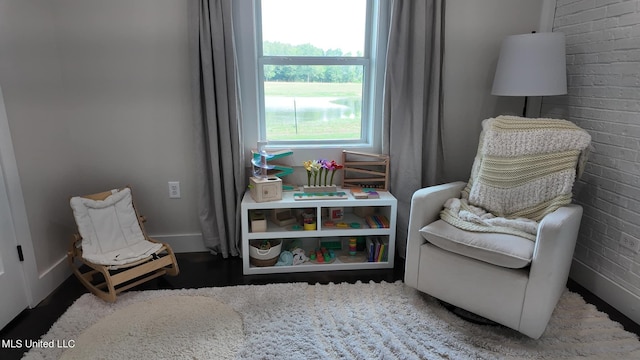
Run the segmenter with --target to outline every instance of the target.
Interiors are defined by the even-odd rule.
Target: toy
[[[310,254],[312,262],[321,264],[324,263],[331,263],[336,260],[336,255],[333,249],[327,249],[323,247],[321,248],[316,248],[313,252],[312,250]]]
[[[366,153],[353,151],[343,150],[342,154],[343,174],[342,188],[365,186],[368,188],[373,188],[383,191],[388,191],[388,186],[390,171],[389,163],[390,157],[387,155]]]
[[[323,238],[319,240],[319,244],[318,244],[320,248],[323,248],[335,250],[341,250],[342,248],[342,242],[340,239],[334,238]]]
[[[309,259],[306,255],[304,250],[300,248],[296,248],[291,251],[293,257],[292,261],[293,265],[298,265],[308,261]]]
[[[357,255],[356,254],[357,238],[350,238],[349,241],[349,255],[353,256]]]
[[[304,230],[316,230],[316,219],[315,214],[312,209],[307,209],[302,213],[303,223]]]
[[[266,149],[267,141],[257,141],[258,149],[251,150],[253,156],[251,162],[253,166],[253,175],[258,178],[273,177],[281,178],[291,174],[295,171],[292,167],[278,164],[267,164],[268,161],[279,159],[293,154],[291,150],[287,149],[273,150],[267,151]],[[291,185],[286,185],[282,184],[282,190],[292,190],[295,188]]]
[[[254,232],[263,232],[267,231],[267,222],[263,212],[258,210],[254,210],[249,212],[250,219],[251,223],[251,231]]]
[[[279,226],[284,226],[294,224],[296,223],[296,219],[292,213],[291,209],[273,209],[271,213],[272,213],[272,222]]]
[[[293,265],[293,260],[294,256],[293,256],[292,252],[288,251],[284,250],[286,251],[282,251],[277,262],[274,266],[289,266]]]
[[[344,215],[344,209],[341,207],[338,207],[334,208],[329,208],[329,216],[331,220],[342,220]]]
[[[250,177],[250,185],[249,185],[251,197],[257,202],[276,201],[282,199],[282,180],[276,177],[268,177],[262,178],[254,177]]]

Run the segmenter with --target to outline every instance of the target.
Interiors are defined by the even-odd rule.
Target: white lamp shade
[[[563,33],[554,32],[552,33],[535,33],[507,36],[502,44],[496,70],[492,91],[492,95],[509,96],[542,96],[561,95],[567,93],[566,76],[566,64],[565,37]]]

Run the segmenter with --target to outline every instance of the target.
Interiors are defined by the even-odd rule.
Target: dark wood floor
[[[253,275],[242,276],[242,261],[238,258],[225,259],[205,253],[176,254],[181,272],[177,277],[168,276],[153,280],[136,288],[136,290],[153,289],[172,289],[214,287],[241,285],[295,282],[320,283],[325,284],[330,282],[339,283],[344,282],[353,283],[357,281],[392,282],[403,279],[404,263],[401,259],[397,259],[395,268],[384,270],[360,270],[306,273]],[[52,325],[76,299],[87,292],[74,277],[70,277],[53,293],[34,308],[25,310],[14,320],[0,331],[0,339],[5,340],[31,339],[36,340],[46,333]],[[570,280],[568,284],[569,289],[582,295],[586,301],[595,305],[600,310],[609,314],[610,318],[621,323],[629,331],[640,335],[640,326],[632,321],[574,282]],[[27,350],[21,349],[13,349],[3,346],[0,350],[0,359],[20,359]]]

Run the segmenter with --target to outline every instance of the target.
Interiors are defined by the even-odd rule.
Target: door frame
[[[24,258],[22,266],[25,293],[29,307],[35,307],[43,297],[38,296],[34,297],[34,290],[38,288],[39,278],[32,241],[19,174],[12,141],[2,90],[0,86],[0,166],[2,166],[10,211],[12,215],[13,225],[17,243],[22,246]]]

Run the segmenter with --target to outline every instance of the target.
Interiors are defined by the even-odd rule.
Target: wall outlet
[[[168,182],[169,192],[169,198],[179,198],[181,197],[180,186],[180,182],[178,181],[170,181]]]
[[[630,249],[631,250],[635,253],[636,253],[640,252],[640,240],[628,234],[624,233],[623,232],[620,240],[620,244],[626,248]]]

